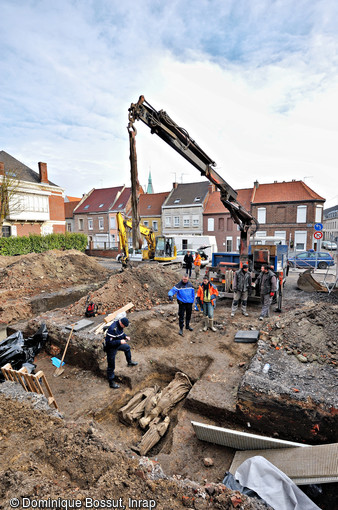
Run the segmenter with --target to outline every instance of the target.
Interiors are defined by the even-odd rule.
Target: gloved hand
[[[270,292],[270,296],[273,297],[274,296],[274,292]]]
[[[173,301],[173,296],[169,296],[169,301],[173,302],[171,301]]]

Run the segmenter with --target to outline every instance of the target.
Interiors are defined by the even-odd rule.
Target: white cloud
[[[314,3],[310,0],[257,1],[253,4],[243,1],[206,0],[162,2],[158,0],[81,2],[61,0],[53,4],[46,0],[26,2],[3,0],[0,45],[4,49],[0,66],[0,125],[3,149],[37,170],[37,161],[47,161],[51,179],[72,195],[80,195],[93,187],[116,185],[129,182],[129,152],[127,126],[127,109],[142,93],[156,109],[165,109],[179,125],[185,128],[207,154],[217,162],[219,172],[232,187],[249,187],[256,178],[262,182],[314,176],[307,183],[326,198],[331,198],[338,161],[336,143],[338,127],[336,114],[338,69],[337,3],[331,0]],[[169,190],[175,177],[186,182],[199,180],[199,173],[157,137],[152,135],[146,126],[138,122],[137,146],[141,184],[146,184],[151,169],[155,191]]]

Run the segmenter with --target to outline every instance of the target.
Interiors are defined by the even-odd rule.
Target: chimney
[[[259,182],[257,180],[254,182],[254,186],[257,190],[259,186]]]
[[[209,183],[208,187],[208,191],[210,194],[214,192],[215,192],[216,188],[214,184],[213,183]]]
[[[173,185],[173,189],[176,189],[178,187],[178,183],[176,182],[174,182]]]
[[[4,164],[3,162],[0,162],[0,177],[1,175],[3,176],[5,175]]]
[[[39,169],[40,183],[49,184],[47,170],[47,164],[42,162],[40,162],[38,163]]]

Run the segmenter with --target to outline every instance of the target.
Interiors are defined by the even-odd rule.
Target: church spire
[[[149,172],[148,183],[147,190],[147,194],[152,194],[154,193],[153,188],[151,174],[150,169]]]

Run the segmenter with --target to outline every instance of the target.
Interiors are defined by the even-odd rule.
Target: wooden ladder
[[[8,363],[0,368],[6,380],[20,383],[26,392],[32,392],[43,395],[47,398],[49,406],[53,404],[56,409],[59,409],[50,387],[46,378],[43,371],[39,371],[35,374],[29,373],[26,367],[22,367],[21,369],[17,370],[13,369],[10,363]],[[42,383],[44,386],[43,388]]]

